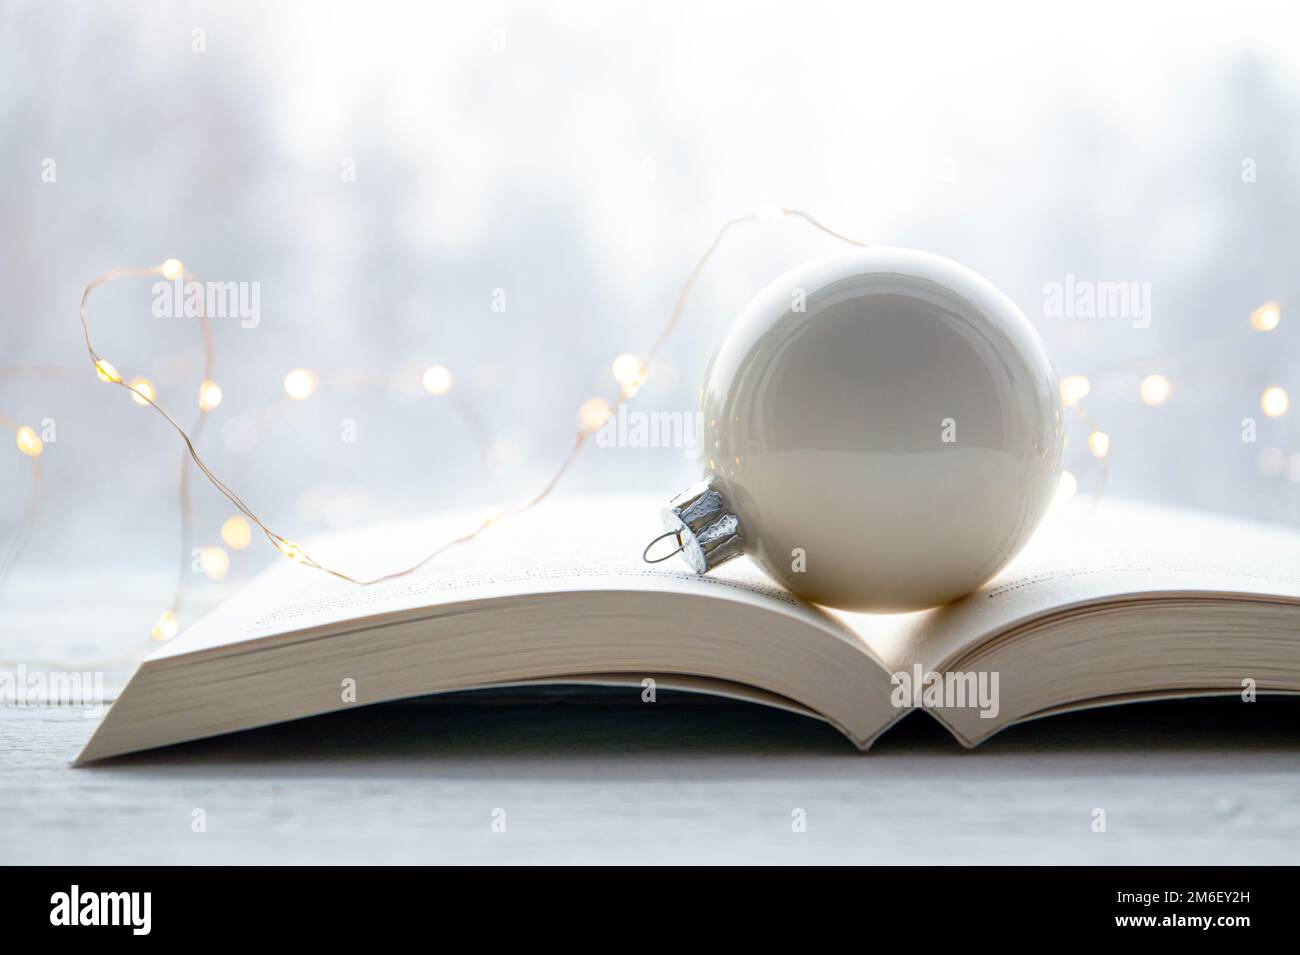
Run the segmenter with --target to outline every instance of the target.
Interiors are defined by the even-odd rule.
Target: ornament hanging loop
[[[642,558],[645,563],[654,564],[668,560],[682,551],[686,545],[682,540],[680,530],[669,530],[654,539],[644,548]],[[650,558],[649,553],[652,548],[661,541],[670,537],[676,538],[678,545],[676,549],[660,557]]]

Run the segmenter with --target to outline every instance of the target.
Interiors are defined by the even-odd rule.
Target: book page
[[[628,590],[694,594],[755,605],[808,622],[854,643],[869,653],[864,643],[826,613],[794,599],[745,558],[734,560],[706,576],[696,575],[676,558],[651,566],[640,558],[645,545],[662,532],[659,516],[663,501],[641,496],[611,495],[554,499],[488,528],[477,539],[453,548],[414,573],[376,585],[360,586],[288,560],[280,561],[201,622],[155,652],[151,660],[216,648],[236,642],[434,607],[542,593]],[[415,562],[441,543],[477,526],[479,515],[453,514],[367,526],[303,544],[315,560],[361,578],[386,573]]]
[[[645,679],[770,705],[822,718],[863,749],[903,713],[888,702],[887,674],[865,642],[824,611],[798,601],[773,585],[743,557],[703,577],[673,563],[647,567],[640,556],[645,545],[660,533],[660,502],[636,498],[582,498],[550,500],[533,511],[488,529],[480,538],[453,549],[416,573],[370,587],[345,582],[313,568],[280,560],[253,584],[145,660],[79,757],[86,760],[372,703],[492,686]],[[315,560],[359,574],[390,572],[478,523],[474,516],[452,515],[362,528],[302,545]],[[350,679],[360,695],[348,700],[339,690]]]
[[[1233,594],[1300,602],[1300,533],[1287,528],[1196,511],[1167,508],[1119,499],[1077,500],[1049,517],[1021,554],[1007,568],[977,592],[943,608],[897,615],[836,614],[861,636],[891,670],[907,669],[915,662],[938,672],[988,637],[1030,619],[1078,605],[1132,597],[1187,594]]]

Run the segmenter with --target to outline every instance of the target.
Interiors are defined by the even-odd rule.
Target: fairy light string
[[[472,529],[439,545],[415,563],[376,577],[362,578],[317,561],[303,546],[273,529],[244,499],[211,470],[195,445],[208,413],[221,402],[221,390],[212,377],[212,349],[210,333],[199,315],[200,327],[204,329],[204,378],[200,389],[199,416],[188,430],[159,401],[152,384],[143,379],[128,380],[96,350],[90,334],[86,303],[98,287],[122,278],[161,276],[170,280],[194,281],[195,276],[174,258],[156,266],[113,269],[90,280],[82,294],[79,311],[86,351],[100,380],[127,390],[136,403],[153,409],[175,432],[184,444],[181,476],[182,562],[187,560],[191,514],[189,464],[193,465],[215,489],[283,555],[303,565],[356,585],[371,586],[412,574],[453,547],[467,543],[498,522],[529,511],[549,497],[579,457],[590,439],[618,407],[634,396],[647,379],[653,361],[682,318],[695,283],[710,259],[736,226],[757,222],[776,222],[788,217],[798,218],[832,238],[856,247],[866,244],[831,229],[803,210],[772,206],[726,221],[686,278],[669,318],[642,361],[625,354],[616,361],[615,375],[621,387],[609,398],[591,398],[580,407],[578,426],[571,447],[548,481],[531,497],[508,509],[491,511]],[[317,376],[305,369],[295,369],[285,379],[286,394],[302,401],[315,391]],[[166,639],[175,634],[180,602],[179,584],[173,602],[154,629],[154,638]],[[423,384],[428,393],[439,394],[450,390],[451,374],[436,365],[425,373]],[[229,533],[239,534],[237,525]],[[227,537],[228,520],[222,539]]]
[[[197,277],[174,258],[152,267],[114,269],[90,280],[82,294],[79,312],[87,353],[99,379],[127,390],[135,403],[153,409],[174,430],[184,445],[180,472],[181,552],[182,576],[188,566],[192,520],[191,465],[239,512],[222,526],[222,541],[239,551],[249,544],[250,523],[283,555],[299,563],[355,585],[370,586],[414,573],[452,548],[473,540],[496,523],[531,510],[549,497],[580,456],[591,437],[620,406],[635,396],[648,378],[652,365],[682,318],[698,278],[733,229],[741,225],[796,218],[836,240],[859,248],[868,245],[826,226],[804,210],[773,205],[724,222],[682,284],[671,313],[642,360],[627,352],[615,358],[612,371],[620,389],[608,398],[594,396],[579,406],[577,427],[571,447],[549,479],[535,494],[515,506],[486,513],[479,524],[458,536],[443,542],[415,563],[376,577],[362,578],[316,561],[301,545],[272,529],[244,499],[211,470],[195,446],[209,413],[221,403],[222,393],[213,376],[213,346],[210,328],[200,312],[198,322],[203,336],[204,362],[197,417],[188,429],[163,407],[151,382],[141,378],[127,379],[96,350],[91,338],[86,303],[98,287],[121,278],[161,276],[170,280],[194,281]],[[1062,403],[1077,415],[1088,430],[1088,447],[1098,464],[1098,496],[1106,485],[1111,440],[1084,411],[1082,403],[1092,386],[1084,375],[1070,375],[1060,381]],[[294,369],[285,376],[284,391],[292,400],[307,400],[316,390],[320,378],[309,369]],[[154,639],[165,640],[177,633],[182,591],[179,579],[172,602],[153,630]],[[1141,399],[1148,405],[1162,404],[1173,388],[1166,375],[1156,373],[1142,380]],[[453,375],[445,366],[435,365],[425,371],[421,385],[430,395],[443,396],[452,390]],[[1251,313],[1251,326],[1257,331],[1271,331],[1279,324],[1282,307],[1269,301]],[[1260,400],[1270,417],[1284,412],[1290,400],[1281,386],[1270,386]],[[459,404],[455,410],[481,441],[485,428],[472,410]],[[32,461],[39,477],[39,451]],[[1067,471],[1067,483],[1078,486]],[[203,296],[195,297],[201,310]]]
[[[1241,326],[1232,323],[1211,339],[1181,352],[1153,357],[1136,357],[1115,362],[1094,371],[1094,375],[1103,380],[1109,375],[1128,373],[1135,369],[1144,374],[1138,385],[1138,399],[1147,407],[1158,407],[1169,401],[1174,392],[1174,383],[1166,372],[1172,366],[1209,357],[1216,358],[1241,335]],[[1087,447],[1099,463],[1097,496],[1103,492],[1108,477],[1111,437],[1093,421],[1083,408],[1082,401],[1092,391],[1092,381],[1084,374],[1071,374],[1061,379],[1059,386],[1062,403],[1080,418],[1087,430]],[[1285,304],[1269,299],[1249,314],[1249,334],[1265,334],[1273,332],[1280,326],[1283,313],[1297,305],[1292,299]],[[1284,417],[1290,409],[1290,395],[1281,384],[1268,384],[1260,392],[1258,402],[1260,409],[1267,418]]]
[[[89,281],[82,294],[79,311],[86,349],[98,378],[129,391],[132,401],[159,414],[183,441],[177,492],[180,515],[180,566],[173,599],[152,630],[153,640],[166,641],[178,633],[184,582],[189,566],[193,531],[192,466],[238,511],[221,525],[221,540],[233,550],[244,550],[251,542],[250,521],[278,551],[293,560],[353,584],[368,586],[412,574],[453,547],[473,540],[493,524],[532,509],[551,495],[591,438],[618,407],[635,396],[648,377],[653,362],[681,320],[698,277],[732,230],[739,225],[796,218],[836,240],[859,248],[868,245],[826,226],[804,210],[772,205],[724,222],[688,275],[677,296],[673,310],[643,359],[629,353],[618,355],[611,368],[620,390],[609,399],[594,396],[580,406],[574,443],[549,480],[530,498],[510,509],[489,511],[475,528],[441,544],[413,565],[375,578],[360,579],[315,561],[300,545],[272,530],[205,462],[195,447],[210,413],[220,405],[224,394],[214,378],[214,342],[203,312],[203,296],[195,296],[203,348],[203,370],[196,418],[187,430],[159,403],[154,383],[143,377],[126,378],[96,351],[91,339],[86,311],[90,295],[101,286],[121,278],[159,276],[184,283],[198,280],[178,259],[169,259],[157,266],[113,269]],[[19,451],[31,460],[31,488],[18,532],[11,539],[0,562],[0,587],[34,532],[43,490],[41,435],[31,425],[19,424],[0,412],[0,425],[12,433]],[[1087,446],[1098,467],[1095,498],[1103,494],[1109,473],[1110,439],[1082,407],[1093,386],[1087,376],[1073,373],[1060,381],[1061,402],[1081,420],[1088,433]],[[1152,408],[1166,403],[1174,390],[1166,371],[1178,358],[1166,356],[1128,360],[1119,364],[1149,372],[1140,382],[1138,398]],[[1294,302],[1267,301],[1250,313],[1249,326],[1257,333],[1273,332]],[[302,368],[290,370],[283,381],[285,394],[295,401],[306,401],[317,390],[319,375]],[[472,433],[487,464],[487,429],[475,410],[451,394],[450,407]],[[454,375],[444,365],[434,365],[424,370],[420,386],[430,395],[443,398],[453,391]],[[1267,417],[1278,418],[1288,414],[1291,398],[1281,385],[1270,384],[1261,391],[1258,404]],[[0,375],[6,378],[27,375],[45,379],[70,376],[72,369],[0,365]],[[202,549],[203,569],[214,579],[221,579],[230,562],[224,551],[214,547]],[[140,655],[142,647],[93,663],[101,668],[131,663]],[[1065,470],[1058,502],[1073,496],[1079,482]],[[69,669],[68,661],[27,661],[31,664]],[[209,553],[218,552],[220,574],[213,573],[208,562]],[[1119,369],[1118,365],[1094,371],[1100,377]],[[1194,350],[1202,354],[1209,350],[1203,343]],[[1223,338],[1238,331],[1228,327]]]
[[[126,381],[113,365],[100,357],[90,339],[86,308],[89,297],[96,288],[118,278],[159,276],[168,280],[197,281],[197,274],[187,271],[178,259],[169,259],[157,266],[140,268],[116,268],[97,277],[87,284],[80,301],[79,312],[86,347],[98,376],[102,381],[126,388],[136,404],[151,407],[164,417],[183,438],[192,458],[197,458],[193,443],[202,432],[208,414],[220,404],[221,392],[214,380],[215,349],[211,331],[207,323],[202,296],[196,297],[196,319],[203,345],[203,362],[197,415],[188,432],[158,404],[156,388],[148,379],[136,378]],[[180,545],[178,575],[171,602],[152,628],[151,634],[155,640],[167,640],[178,633],[185,575],[189,560],[193,511],[189,460],[182,456],[178,478],[180,522]]]
[[[182,536],[182,574],[188,559],[191,523],[190,464],[194,465],[213,487],[285,557],[358,586],[371,586],[414,573],[452,548],[471,541],[498,522],[531,510],[550,496],[580,456],[590,438],[621,405],[634,397],[649,377],[655,358],[681,321],[698,277],[735,227],[755,222],[778,222],[790,217],[799,219],[832,238],[859,248],[867,244],[830,228],[803,210],[772,205],[724,222],[686,278],[665,324],[642,360],[626,352],[614,361],[614,375],[620,389],[610,398],[590,398],[578,408],[578,425],[573,443],[549,480],[533,496],[510,508],[487,512],[476,527],[439,545],[415,563],[377,577],[362,578],[319,562],[298,543],[274,530],[206,464],[195,445],[208,414],[221,402],[221,389],[212,379],[213,351],[211,334],[200,313],[199,324],[204,336],[204,374],[200,389],[198,417],[188,431],[156,399],[156,392],[146,379],[126,379],[94,349],[86,313],[86,302],[97,288],[119,278],[157,276],[184,282],[196,279],[178,260],[170,259],[154,267],[112,269],[87,283],[79,310],[88,355],[100,379],[129,390],[135,403],[149,407],[167,421],[186,447],[179,476]],[[1098,462],[1097,496],[1104,491],[1109,471],[1110,438],[1082,408],[1091,386],[1087,377],[1076,375],[1061,380],[1061,400],[1088,428],[1088,449]],[[315,394],[318,378],[310,369],[294,369],[285,378],[285,392],[291,399],[304,400]],[[1151,406],[1164,403],[1172,391],[1169,378],[1157,373],[1144,379],[1140,399]],[[181,601],[181,577],[169,608],[152,631],[155,639],[166,639],[175,634]],[[431,395],[444,395],[451,390],[452,375],[445,366],[435,365],[425,371],[421,384]],[[1252,312],[1251,325],[1258,331],[1272,331],[1281,319],[1281,305],[1269,302]],[[231,517],[222,528],[222,539],[237,551],[248,545],[247,525],[239,524],[239,517]],[[1286,411],[1288,397],[1281,387],[1272,386],[1261,397],[1261,405],[1271,417]],[[458,401],[455,409],[479,439],[482,433],[481,421]]]

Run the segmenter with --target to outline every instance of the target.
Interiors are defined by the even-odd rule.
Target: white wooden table
[[[1263,701],[1254,709],[1219,702],[1164,704],[1064,717],[1014,730],[967,754],[922,716],[909,717],[869,755],[856,754],[835,731],[812,721],[743,704],[702,704],[661,700],[658,704],[397,704],[361,709],[71,770],[66,763],[94,725],[72,709],[0,709],[0,863],[645,862],[724,861],[925,863],[1221,863],[1300,862],[1300,704]],[[1107,832],[1091,832],[1092,809],[1106,809]],[[807,832],[792,832],[792,810],[806,810]],[[206,832],[191,831],[195,808],[205,811]],[[505,832],[491,831],[496,809],[505,809]]]
[[[659,702],[421,702],[364,708],[74,769],[67,764],[95,726],[76,709],[0,707],[0,863],[678,862],[1063,863],[1300,863],[1300,700],[1216,701],[1153,704],[1058,717],[1008,731],[973,752],[964,751],[922,713],[893,728],[870,754],[858,754],[836,731],[814,721],[745,704],[706,703],[661,695]],[[123,607],[120,602],[153,597],[157,587],[118,584],[119,606],[37,596],[21,603],[30,613],[0,615],[1,656],[32,650],[32,634],[80,654],[127,641],[154,607]],[[1106,832],[1092,832],[1093,809],[1106,810]],[[792,832],[793,810],[806,811],[807,832]],[[496,809],[505,810],[505,832],[492,831]],[[206,831],[193,832],[194,810],[202,810]]]

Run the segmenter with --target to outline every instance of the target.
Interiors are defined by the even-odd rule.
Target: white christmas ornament
[[[764,289],[741,313],[708,367],[702,392],[706,479],[676,498],[664,513],[666,535],[700,574],[744,552],[792,592],[809,601],[850,610],[897,611],[939,606],[974,590],[1007,564],[1025,543],[1051,502],[1058,483],[1064,431],[1056,384],[1043,344],[1027,319],[1012,302],[979,274],[940,256],[908,249],[874,248],[821,258],[791,271]]]

